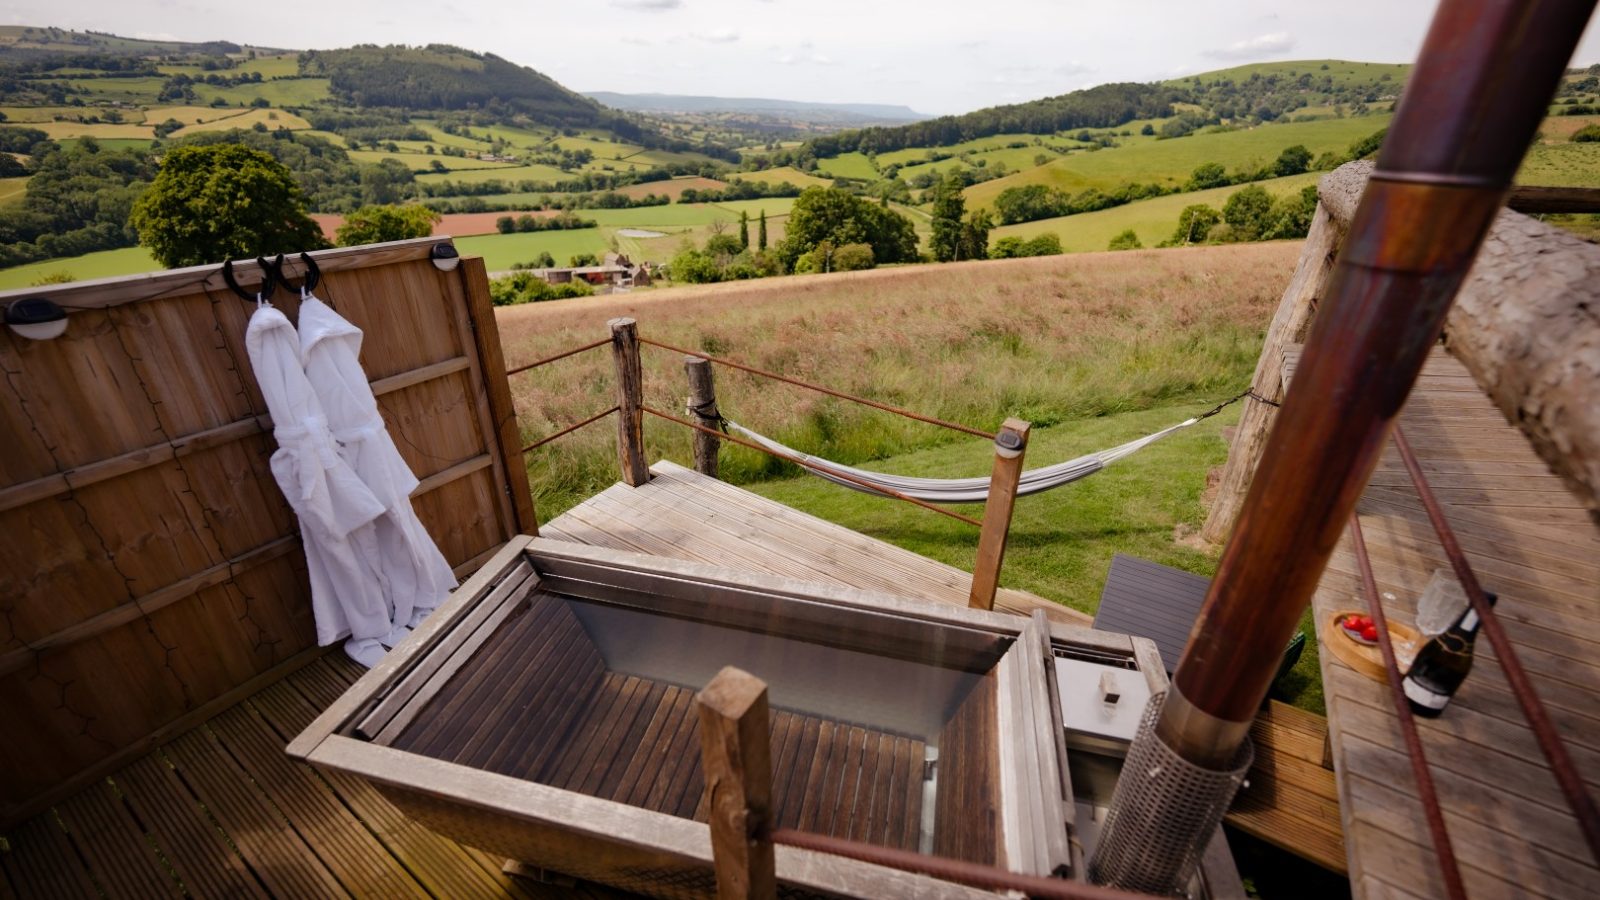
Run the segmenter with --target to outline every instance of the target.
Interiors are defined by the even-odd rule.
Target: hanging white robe
[[[274,424],[274,436],[279,446],[269,462],[273,475],[299,520],[309,576],[318,644],[328,645],[349,634],[353,642],[376,641],[393,631],[390,611],[374,574],[370,554],[358,545],[386,509],[345,460],[340,457],[322,407],[305,374],[295,329],[280,311],[263,303],[251,317],[246,334],[247,353]]]
[[[313,295],[303,300],[299,315],[300,352],[306,373],[322,405],[341,455],[386,509],[374,524],[381,585],[397,626],[416,624],[443,601],[457,583],[449,564],[416,515],[409,495],[420,483],[399,452],[388,431],[359,360],[363,332]]]

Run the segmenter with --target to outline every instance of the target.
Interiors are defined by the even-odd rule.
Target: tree
[[[1170,242],[1177,245],[1181,245],[1204,241],[1209,230],[1222,220],[1221,213],[1206,204],[1196,204],[1185,207],[1180,214],[1177,227]]]
[[[837,246],[852,243],[867,243],[872,247],[878,264],[913,261],[917,258],[917,237],[911,220],[892,210],[886,209],[843,190],[818,186],[805,189],[797,199],[786,224],[786,237],[778,244],[777,252],[786,270],[792,271],[801,258],[825,241]]]
[[[1295,145],[1284,149],[1272,166],[1273,173],[1278,177],[1300,174],[1308,170],[1313,156],[1304,145]]]
[[[758,237],[758,250],[765,251],[768,245],[767,219],[763,208],[759,214]]]
[[[741,210],[739,224],[739,241],[741,249],[748,250],[750,245],[749,222],[748,212]]]
[[[336,233],[336,243],[340,246],[354,246],[423,237],[432,234],[433,227],[442,219],[437,211],[418,205],[390,206],[374,205],[363,207],[347,215]]]
[[[952,173],[939,181],[935,188],[932,206],[932,234],[930,238],[930,251],[936,260],[942,262],[955,260],[961,258],[961,238],[962,218],[964,214],[963,183],[960,177]]]
[[[1267,218],[1273,203],[1271,195],[1261,185],[1253,184],[1229,196],[1222,209],[1222,218],[1231,227],[1233,240],[1248,241],[1258,238],[1267,224]]]
[[[511,234],[516,232],[517,227],[515,218],[509,215],[505,215],[497,218],[495,223],[497,231],[501,234]]]
[[[1575,132],[1571,137],[1571,141],[1576,143],[1585,142],[1600,142],[1600,125],[1591,124],[1584,127]]]
[[[990,248],[990,259],[1003,259],[1016,258],[1023,255],[1022,250],[1025,242],[1019,237],[1009,236],[998,239]]]
[[[1370,135],[1355,142],[1350,146],[1348,155],[1350,159],[1362,159],[1375,154],[1380,149],[1386,134],[1387,128],[1376,131]]]
[[[138,231],[139,239],[165,267],[214,263],[230,258],[319,249],[328,245],[318,226],[305,212],[301,191],[288,169],[265,153],[232,143],[177,148],[167,153],[151,186],[133,207],[129,222]]]
[[[832,253],[831,270],[839,272],[869,269],[875,267],[875,260],[872,247],[863,243],[842,245]]]
[[[980,209],[970,213],[962,224],[960,235],[960,243],[957,256],[962,259],[988,259],[988,234],[994,226],[993,218],[989,211]]]
[[[1146,123],[1141,128],[1139,133],[1143,136],[1151,136],[1155,135],[1156,131],[1152,123]]]
[[[1138,249],[1143,247],[1136,233],[1131,229],[1127,229],[1113,237],[1109,242],[1108,250],[1115,251]]]
[[[1053,232],[1044,232],[1025,242],[1022,246],[1020,255],[1027,257],[1061,255],[1064,251],[1058,235]]]
[[[1196,167],[1193,171],[1187,189],[1193,191],[1225,186],[1229,183],[1224,166],[1214,162],[1208,162]]]
[[[574,268],[578,267],[593,266],[599,265],[600,261],[598,257],[592,253],[582,253],[573,255],[569,259],[569,266]]]

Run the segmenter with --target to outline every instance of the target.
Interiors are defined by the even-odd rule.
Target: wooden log
[[[1556,471],[1600,523],[1600,380],[1600,253],[1600,246],[1516,212],[1501,212],[1446,320],[1445,338],[1448,349],[1465,365],[1502,413],[1522,430],[1540,456]]]
[[[1282,346],[1303,342],[1331,272],[1349,217],[1340,219],[1324,198],[1319,204],[1295,272],[1273,317],[1252,381],[1252,396],[1246,397],[1214,502],[1200,535],[1212,544],[1225,541],[1238,515],[1276,415],[1276,404],[1282,402]],[[1332,175],[1324,178],[1319,193],[1326,189]]]
[[[608,322],[611,331],[615,373],[617,404],[619,408],[617,450],[622,479],[628,486],[639,486],[649,482],[650,475],[644,454],[642,434],[642,365],[640,360],[636,321],[631,318],[616,318]]]
[[[690,389],[688,400],[689,411],[697,423],[708,428],[719,429],[721,425],[720,414],[717,410],[713,370],[710,361],[699,357],[685,356],[685,367]],[[721,442],[715,437],[703,432],[695,432],[693,450],[695,471],[713,478],[718,477],[718,455]]]
[[[993,607],[1002,565],[1031,423],[1008,417],[995,439],[995,457],[969,596],[969,607],[989,610]]]
[[[1524,214],[1600,214],[1600,188],[1588,187],[1554,187],[1521,185],[1514,187],[1507,203],[1508,208]]]
[[[775,854],[771,837],[771,770],[767,686],[749,673],[726,666],[696,697],[713,858],[719,900],[776,897]]]
[[[1600,405],[1593,401],[1600,389],[1600,324],[1593,312],[1600,300],[1600,248],[1565,231],[1512,211],[1500,212],[1452,307],[1445,324],[1445,343],[1510,422],[1522,429],[1534,448],[1600,522]],[[1373,164],[1352,162],[1324,179],[1321,195],[1337,219],[1352,215]]]

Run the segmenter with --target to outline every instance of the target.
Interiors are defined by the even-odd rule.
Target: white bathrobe
[[[416,515],[409,496],[419,483],[391,439],[359,359],[363,332],[318,298],[308,296],[301,304],[299,316],[300,352],[306,373],[322,405],[341,456],[385,507],[385,513],[374,523],[380,583],[397,626],[414,625],[442,602],[457,583],[449,564]]]
[[[385,507],[338,452],[321,404],[304,372],[296,330],[280,311],[263,303],[251,317],[246,334],[247,353],[274,424],[274,435],[280,447],[269,460],[273,475],[298,518],[307,561],[318,643],[325,646],[347,635],[356,641],[378,640],[393,631],[391,613],[373,571],[370,551],[364,548],[373,523],[385,513]]]

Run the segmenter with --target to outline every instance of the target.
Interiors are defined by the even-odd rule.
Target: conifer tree
[[[768,237],[766,216],[764,210],[760,210],[758,233],[758,250],[766,250],[768,243]]]

